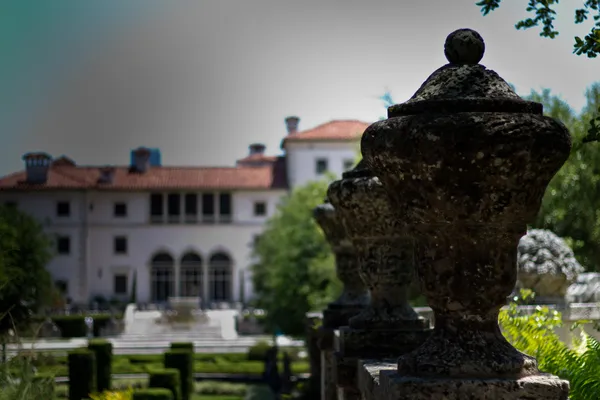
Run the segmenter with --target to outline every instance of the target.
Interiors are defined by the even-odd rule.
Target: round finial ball
[[[485,50],[485,44],[483,39],[480,34],[473,30],[469,29],[459,29],[449,34],[445,41],[444,52],[447,59],[451,64],[478,64],[483,57]]]

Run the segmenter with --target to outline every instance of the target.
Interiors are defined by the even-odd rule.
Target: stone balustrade
[[[360,278],[369,288],[371,303],[354,314],[334,321],[328,316],[333,309],[324,310],[323,326],[330,330],[322,338],[322,399],[408,400],[519,399],[567,400],[570,383],[539,370],[536,359],[518,351],[503,337],[498,324],[498,314],[515,286],[517,275],[517,246],[527,227],[536,215],[548,183],[567,159],[571,146],[570,136],[563,124],[544,116],[542,104],[522,100],[499,75],[479,64],[486,48],[479,33],[463,28],[448,35],[444,48],[449,63],[434,72],[408,102],[389,107],[387,119],[372,124],[364,133],[361,141],[362,163],[328,188],[328,215],[336,215],[336,235],[349,239],[360,269]],[[415,273],[433,314],[434,329],[407,304],[407,288]],[[333,233],[325,231],[330,241]]]

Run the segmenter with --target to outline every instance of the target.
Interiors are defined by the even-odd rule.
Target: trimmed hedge
[[[271,346],[268,342],[264,341],[259,341],[254,345],[249,348],[247,355],[247,359],[250,361],[262,361],[266,360],[267,352],[270,350]]]
[[[188,350],[172,350],[164,353],[164,367],[168,369],[177,369],[179,372],[181,395],[181,400],[189,400],[191,395],[193,392],[193,354]]]
[[[112,343],[101,339],[93,339],[88,342],[88,350],[94,352],[96,361],[96,379],[97,391],[100,392],[111,389],[112,369],[112,350],[113,348]]]
[[[132,400],[175,400],[171,391],[167,389],[159,388],[150,388],[146,389],[138,389],[133,392]]]
[[[173,396],[173,400],[181,400],[180,387],[180,374],[178,369],[172,369],[164,368],[166,369],[152,371],[149,373],[148,388],[161,388],[168,389],[172,392]]]
[[[51,317],[52,321],[57,325],[60,330],[62,338],[85,337],[87,336],[87,327],[85,324],[86,315],[62,315]],[[99,314],[95,315],[89,315],[94,319],[93,334],[96,338],[100,336],[100,330],[107,325],[111,318],[111,314]],[[118,319],[122,317],[116,316],[114,317]]]
[[[172,342],[170,346],[171,350],[188,350],[192,352],[194,352],[194,343],[192,342]]]
[[[92,351],[80,349],[69,353],[68,355],[69,377],[69,400],[79,400],[88,398],[90,393],[96,392],[96,386],[95,355]]]

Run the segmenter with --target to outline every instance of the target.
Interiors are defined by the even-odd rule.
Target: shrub
[[[269,387],[265,385],[253,385],[249,386],[248,390],[243,400],[275,400],[273,393]]]
[[[33,383],[34,383],[33,387],[37,387],[39,392],[44,394],[45,396],[49,396],[49,398],[53,398],[55,393],[55,376],[51,374],[47,374],[38,374],[33,377]]]
[[[94,393],[89,396],[91,400],[132,400],[133,390],[134,389],[130,388],[126,390],[114,391],[104,391],[100,393]]]
[[[269,343],[265,341],[260,341],[248,349],[248,361],[263,361],[266,359],[267,353],[271,347]]]
[[[198,383],[195,387],[197,393],[201,395],[210,396],[236,396],[241,397],[245,396],[248,390],[248,386],[247,384],[212,381],[203,381]]]
[[[532,314],[521,313],[517,306],[517,301],[526,301],[534,295],[530,290],[522,290],[520,297],[510,304],[508,308],[501,311],[499,320],[504,335],[508,341],[520,351],[535,356],[541,371],[556,375],[570,382],[570,391],[569,395],[571,400],[596,400],[600,398],[600,342],[583,332],[580,340],[575,341],[573,348],[562,342],[556,333],[554,329],[563,325],[561,313],[544,306],[537,306]],[[587,322],[581,320],[579,324]]]
[[[194,343],[192,342],[172,342],[170,346],[171,350],[188,350],[192,352],[194,352]]]
[[[151,388],[160,388],[167,389],[171,391],[173,395],[173,400],[181,400],[180,389],[180,381],[179,370],[166,368],[166,369],[152,371],[149,373],[149,377],[148,386]]]
[[[168,369],[176,369],[179,371],[179,375],[181,392],[181,400],[188,400],[193,392],[193,354],[187,349],[182,350],[174,350],[165,352],[164,357],[164,367]]]
[[[60,316],[56,316],[51,319],[57,325],[60,330],[62,338],[83,337],[87,336],[87,328],[85,324],[85,316],[79,315],[62,315]]]
[[[95,356],[92,351],[80,349],[69,353],[68,356],[69,383],[69,400],[79,400],[87,398],[89,394],[96,391],[96,385]]]
[[[86,315],[61,315],[52,317],[52,321],[57,325],[60,330],[62,338],[83,337],[87,336],[87,327],[85,324]],[[111,314],[99,314],[90,316],[94,319],[93,334],[96,338],[100,336],[100,331],[107,325],[111,318]],[[116,318],[120,318],[120,316],[116,316]]]
[[[132,400],[175,400],[171,391],[167,389],[159,388],[149,388],[145,389],[134,390]]]
[[[97,391],[102,392],[111,389],[112,365],[112,344],[105,340],[95,339],[97,340],[90,340],[87,348],[95,354],[96,366],[96,379]]]

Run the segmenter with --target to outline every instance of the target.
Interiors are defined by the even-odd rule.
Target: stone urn
[[[478,63],[484,55],[484,41],[476,31],[461,28],[448,36],[444,50],[449,63],[434,71],[409,101],[388,108],[388,119],[374,123],[364,133],[361,144],[365,164],[382,182],[394,211],[393,220],[399,230],[408,229],[416,239],[415,254],[417,271],[423,293],[434,313],[435,330],[423,345],[398,360],[398,371],[401,375],[419,377],[485,379],[507,378],[516,379],[539,374],[536,359],[518,351],[504,339],[498,324],[499,311],[516,284],[517,275],[517,246],[527,227],[536,215],[548,183],[568,158],[571,147],[570,134],[563,124],[542,114],[543,105],[521,99],[497,73]],[[566,381],[560,381],[556,390],[564,392]]]
[[[328,187],[328,197],[338,212],[341,221],[356,250],[360,266],[360,274],[370,291],[371,301],[368,307],[349,320],[349,327],[357,329],[415,329],[422,330],[428,327],[428,321],[418,315],[408,302],[408,296],[410,285],[414,278],[414,239],[407,235],[407,231],[400,226],[405,225],[393,218],[393,213],[386,193],[380,181],[366,167],[362,160],[354,169],[343,174],[341,180],[335,181]]]
[[[327,240],[330,245],[335,256],[336,266],[336,274],[338,278],[343,284],[343,289],[341,294],[336,300],[329,304],[329,308],[362,308],[369,303],[369,295],[366,287],[359,274],[359,265],[356,252],[352,244],[347,235],[336,210],[329,200],[325,200],[325,202],[314,209],[313,214],[316,221],[323,231]]]

